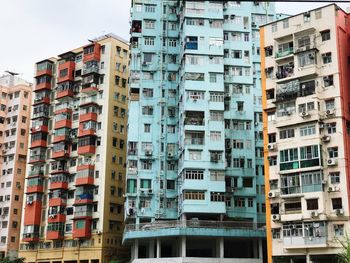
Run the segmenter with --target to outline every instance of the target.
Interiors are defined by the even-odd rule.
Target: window
[[[234,200],[234,206],[237,207],[245,207],[245,198],[243,197],[235,197]]]
[[[301,127],[300,130],[300,135],[301,137],[306,136],[307,136],[311,135],[316,134],[316,126],[314,125],[312,125],[310,126]]]
[[[145,37],[144,40],[144,44],[148,46],[154,46],[155,44],[155,38],[153,37]]]
[[[252,188],[253,186],[253,178],[243,178],[243,187]]]
[[[150,133],[151,125],[152,124],[144,124],[144,132],[146,133]]]
[[[336,124],[335,122],[333,123],[329,123],[326,125],[328,134],[336,133]]]
[[[344,225],[342,224],[335,224],[334,226],[333,224],[334,230],[334,235],[337,237],[344,236]]]
[[[280,161],[281,163],[286,162],[297,161],[298,159],[298,149],[296,148],[291,148],[293,149],[288,149],[280,151]]]
[[[307,206],[307,210],[318,210],[318,199],[307,199],[306,202]]]
[[[145,12],[152,13],[156,12],[155,11],[156,5],[145,4]]]
[[[284,20],[283,21],[283,28],[285,29],[289,27],[289,21],[290,20],[286,19]]]
[[[268,159],[269,160],[269,164],[270,166],[274,166],[277,165],[277,156],[269,156]]]
[[[185,173],[185,178],[191,180],[203,180],[204,176],[204,172],[201,170],[186,170]]]
[[[342,209],[342,199],[340,198],[334,198],[330,199],[332,200],[332,206],[334,210],[337,209]]]
[[[310,12],[305,12],[304,15],[304,22],[310,22],[311,20]]]
[[[205,193],[203,192],[190,191],[186,191],[184,194],[184,199],[187,200],[205,200]]]
[[[332,62],[332,59],[331,52],[326,53],[322,54],[323,65],[324,64],[328,64]]]
[[[325,102],[325,106],[326,110],[334,110],[335,108],[335,100],[333,99],[329,99],[331,100],[326,100]]]
[[[221,139],[221,132],[219,131],[211,131],[210,134],[210,140],[215,141],[220,141]]]
[[[155,27],[155,20],[145,20],[145,28],[148,29],[154,29]]]
[[[319,32],[321,33],[322,41],[325,41],[330,40],[330,30],[327,30]]]
[[[278,30],[277,23],[273,23],[271,26],[271,28],[272,32],[276,32]]]
[[[339,184],[340,182],[340,172],[330,172],[329,176],[330,176],[331,185],[332,184]]]
[[[189,159],[192,160],[201,160],[201,151],[189,151]]]
[[[322,17],[322,9],[318,9],[316,10],[315,11],[315,18],[317,19],[321,19]]]
[[[323,79],[324,87],[328,87],[334,85],[333,75],[331,75],[323,77]]]
[[[295,135],[294,129],[288,129],[284,130],[281,130],[279,135],[280,139],[284,139],[293,138]]]
[[[330,158],[337,158],[338,156],[338,147],[331,147],[327,148],[327,149],[329,157]]]

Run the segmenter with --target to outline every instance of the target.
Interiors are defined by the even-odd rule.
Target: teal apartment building
[[[275,19],[274,3],[222,1],[132,0],[131,23],[130,93],[128,135],[128,152],[125,213],[126,223],[123,242],[132,246],[132,262],[234,262],[259,263],[265,258],[265,197],[263,159],[262,109],[259,26]]]

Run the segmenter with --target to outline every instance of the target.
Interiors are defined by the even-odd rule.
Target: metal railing
[[[240,221],[219,221],[197,220],[188,220],[184,221],[178,220],[173,220],[169,221],[162,221],[145,223],[137,224],[127,224],[125,227],[125,232],[136,231],[143,231],[159,229],[180,228],[197,228],[218,229],[234,229],[257,230],[265,230],[265,223],[260,223]]]

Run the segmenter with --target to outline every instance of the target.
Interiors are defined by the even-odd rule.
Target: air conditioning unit
[[[337,187],[333,185],[328,187],[328,192],[336,192],[337,191]]]
[[[174,156],[173,152],[168,152],[168,158],[173,158]]]
[[[313,211],[310,213],[310,217],[315,218],[313,217],[318,217],[318,215],[319,215],[317,211]]]
[[[289,115],[293,114],[289,111],[287,110],[286,109],[285,114],[289,116]]]
[[[327,116],[330,116],[335,114],[335,109],[329,109],[325,112]]]
[[[280,215],[278,214],[272,214],[272,220],[275,221],[279,221],[280,219]]]
[[[152,155],[152,150],[145,150],[145,155],[149,155],[147,156]]]
[[[335,211],[337,216],[339,216],[344,215],[344,210],[342,209],[336,209]]]
[[[76,110],[79,109],[79,105],[74,105],[74,107],[72,107]]]
[[[319,127],[320,129],[324,129],[325,125],[323,122],[319,122]]]
[[[55,218],[56,216],[56,214],[51,214],[50,213],[49,218]]]
[[[268,146],[268,150],[272,151],[276,149],[277,149],[277,144],[275,143],[269,143]]]
[[[304,118],[310,116],[310,114],[306,111],[302,111],[300,114],[301,117]]]
[[[334,166],[338,163],[337,162],[335,158],[331,158],[327,159],[327,165],[330,166]]]
[[[102,230],[101,232],[100,230],[96,232],[98,234],[96,235],[101,235],[102,234]]]
[[[32,205],[33,203],[33,201],[27,201],[26,204],[28,205]]]
[[[255,122],[254,125],[257,126],[259,125],[259,122]]]
[[[276,192],[272,191],[271,190],[268,194],[268,198],[275,198],[277,196]]]
[[[327,135],[324,136],[320,139],[324,142],[330,142],[331,138],[331,136]]]
[[[152,189],[148,189],[148,194],[152,194],[153,193]]]

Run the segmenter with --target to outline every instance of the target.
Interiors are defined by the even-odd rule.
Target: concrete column
[[[306,263],[312,263],[311,258],[310,260],[310,255],[307,251],[306,258]]]
[[[259,259],[261,259],[262,261],[263,257],[263,243],[261,237],[258,241],[259,256],[258,254]]]
[[[181,257],[184,258],[186,257],[186,238],[187,237],[183,236],[181,238]]]
[[[220,258],[224,258],[224,239],[225,238],[221,237],[219,239],[219,256]]]
[[[149,243],[149,258],[154,258],[154,239],[151,239]]]
[[[132,253],[132,259],[137,259],[138,257],[138,240],[135,240],[133,244]]]
[[[156,252],[157,256],[156,254],[156,258],[160,258],[161,256],[161,241],[162,240],[158,239],[157,238],[156,243],[157,248]]]

